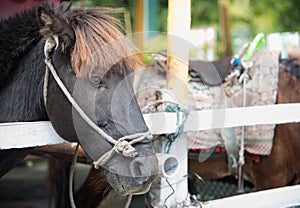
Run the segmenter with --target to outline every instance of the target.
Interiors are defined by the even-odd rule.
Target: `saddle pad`
[[[255,53],[251,59],[253,66],[250,71],[251,79],[247,82],[246,101],[246,106],[270,105],[276,103],[279,67],[279,52],[264,51],[260,51]],[[229,89],[232,94],[230,97],[225,95],[223,86],[217,86],[211,87],[207,86],[201,82],[188,82],[188,99],[186,104],[181,108],[190,110],[217,109],[219,108],[242,107],[243,97],[243,86],[240,84],[236,84]],[[142,108],[151,101],[158,100],[157,89],[162,89],[163,95],[159,95],[165,99],[172,99],[169,93],[165,90],[166,86],[166,79],[164,74],[154,68],[148,68],[138,72],[135,79],[135,87],[137,94],[137,99]],[[265,155],[269,155],[271,152],[274,134],[275,125],[258,125],[254,126],[249,126],[245,127],[245,149],[252,154]],[[236,137],[239,144],[241,136],[241,127],[229,129],[220,129],[192,132],[187,132],[188,140],[188,149],[208,149],[216,147],[218,145],[224,146],[224,135]],[[255,111],[252,115],[255,116]]]

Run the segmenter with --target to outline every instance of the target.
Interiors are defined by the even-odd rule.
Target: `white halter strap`
[[[61,80],[58,75],[51,61],[50,54],[54,48],[54,47],[58,48],[58,43],[55,38],[51,39],[47,39],[44,48],[46,69],[44,83],[44,90],[43,94],[44,100],[45,105],[47,105],[47,94],[49,75],[49,70],[54,78],[56,82],[65,95],[69,101],[85,122],[104,138],[109,142],[114,145],[112,149],[107,152],[96,161],[94,162],[94,166],[96,169],[108,162],[115,152],[122,153],[125,157],[129,157],[133,158],[137,156],[137,152],[132,145],[141,141],[145,139],[153,139],[150,131],[125,136],[117,140],[113,139],[110,135],[107,134],[92,121],[81,108],[74,99]]]

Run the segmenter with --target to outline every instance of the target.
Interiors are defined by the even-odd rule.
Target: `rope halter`
[[[91,120],[77,103],[59,77],[53,65],[52,64],[50,55],[53,51],[54,47],[57,50],[59,42],[57,36],[52,38],[47,38],[44,49],[46,69],[44,83],[44,89],[43,94],[45,106],[47,105],[47,93],[49,77],[49,70],[54,78],[56,82],[65,95],[68,100],[86,123],[106,140],[113,145],[112,149],[107,152],[96,161],[94,162],[94,166],[97,170],[101,166],[102,166],[110,160],[114,153],[121,153],[123,156],[133,158],[137,156],[137,152],[133,145],[145,139],[153,139],[150,131],[128,135],[116,140],[106,133],[100,128]]]

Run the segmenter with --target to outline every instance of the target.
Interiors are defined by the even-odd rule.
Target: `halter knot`
[[[117,153],[122,153],[125,157],[129,157],[133,158],[137,156],[137,153],[135,149],[130,143],[131,142],[129,142],[125,140],[117,140],[119,141],[115,144],[114,149]]]

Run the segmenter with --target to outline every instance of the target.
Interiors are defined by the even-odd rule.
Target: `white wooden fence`
[[[202,208],[283,208],[300,207],[300,185],[294,185],[296,186],[291,186],[262,191],[255,192],[226,198],[214,200],[207,202],[202,205]]]
[[[233,108],[214,110],[191,111],[185,123],[184,131],[192,131],[241,126],[247,126],[261,124],[278,124],[285,123],[300,122],[300,103],[282,104],[263,106],[256,106],[241,108]],[[0,133],[1,137],[0,144],[0,149],[23,148],[65,143],[66,141],[57,135],[49,122],[22,122],[18,123],[4,123],[0,124]],[[272,208],[279,207],[300,206],[300,185],[268,190],[210,201],[202,205],[205,208],[224,208],[229,207],[234,208],[245,207],[267,207]],[[163,113],[160,112],[151,114],[144,114],[145,121],[153,134],[167,134],[176,132],[176,113]]]
[[[213,110],[209,110],[193,111],[189,112],[187,119],[184,126],[184,131],[195,131],[219,128],[235,127],[240,126],[247,126],[265,124],[280,124],[285,123],[300,122],[300,103],[291,103],[289,104],[281,104],[261,106],[255,106],[240,108],[232,108]],[[45,122],[29,122],[7,123],[0,123],[0,135],[3,137],[0,141],[0,149],[22,148],[64,143],[66,141],[57,135],[49,122],[43,121]],[[156,135],[174,133],[176,130],[176,119],[177,114],[169,112],[156,112],[158,113],[144,114],[144,118],[151,132]]]

